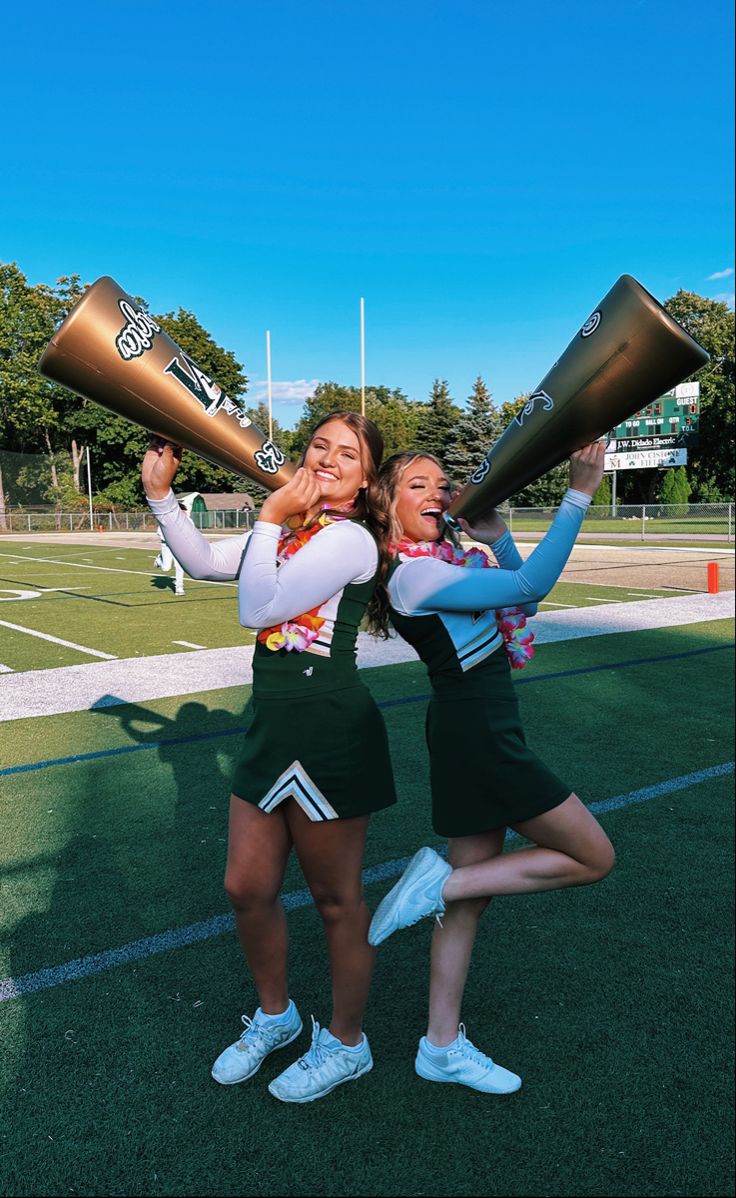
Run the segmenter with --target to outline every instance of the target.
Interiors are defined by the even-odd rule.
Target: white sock
[[[286,1009],[282,1013],[270,1014],[266,1013],[259,1007],[255,1013],[254,1018],[258,1017],[259,1023],[278,1022],[284,1021],[290,1013],[293,1006],[293,1000],[290,999]]]
[[[457,1046],[458,1041],[457,1037],[447,1045],[443,1046],[438,1046],[434,1044],[425,1036],[425,1044],[431,1054],[444,1054],[449,1050]]]
[[[327,1033],[331,1040],[334,1040],[337,1045],[338,1043],[343,1050],[350,1052],[359,1052],[364,1046],[365,1037],[362,1033],[361,1039],[357,1045],[347,1045],[329,1031]]]

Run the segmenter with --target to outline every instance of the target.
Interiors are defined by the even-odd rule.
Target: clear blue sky
[[[721,299],[733,293],[731,5],[724,0],[617,0],[616,4],[528,2],[517,6],[486,0],[356,0],[258,3],[227,0],[63,5],[41,1],[6,7],[2,22],[0,260],[15,260],[34,284],[75,272],[88,281],[109,273],[126,289],[146,297],[154,311],[191,308],[216,339],[244,362],[256,398],[266,390],[265,330],[271,328],[275,394],[296,397],[273,406],[283,424],[296,422],[307,383],[327,379],[360,384],[359,298],[366,297],[367,382],[401,387],[411,398],[425,399],[435,376],[448,378],[453,397],[464,403],[476,374],[482,374],[500,403],[539,382],[590,311],[622,272],[632,273],[661,300],[681,287]]]

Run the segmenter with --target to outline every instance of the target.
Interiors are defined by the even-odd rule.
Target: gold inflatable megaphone
[[[273,490],[288,482],[296,468],[281,451],[163,330],[156,320],[144,310],[109,277],[101,277],[88,290],[57,329],[37,365],[42,374],[168,440],[184,446],[209,461]]]
[[[564,352],[493,447],[446,512],[446,521],[456,527],[458,516],[471,522],[546,473],[582,446],[596,440],[665,393],[710,360],[708,355],[697,343],[632,276],[623,274],[585,322]]]

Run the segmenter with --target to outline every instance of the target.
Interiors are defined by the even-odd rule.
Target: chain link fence
[[[0,533],[90,532],[156,532],[157,522],[150,509],[127,512],[113,511],[92,511],[91,520],[89,509],[65,512],[17,507],[6,508],[4,514],[0,514]],[[247,531],[251,528],[255,514],[247,509],[217,511],[193,512],[190,517],[196,526],[207,531]]]
[[[734,503],[706,504],[648,504],[596,506],[589,508],[583,527],[583,535],[599,534],[607,538],[643,540],[662,538],[685,541],[691,539],[721,540],[730,543],[734,540]],[[544,533],[557,509],[500,508],[511,530],[517,533]]]
[[[618,505],[614,511],[610,506],[590,508],[583,526],[583,536],[598,534],[607,538],[644,541],[665,538],[682,541],[690,538],[734,542],[734,503],[664,505],[656,504]],[[31,510],[17,507],[6,509],[0,520],[0,532],[19,533],[90,532],[154,532],[158,525],[149,510],[127,512],[93,511],[91,523],[89,509],[70,512]],[[196,526],[208,531],[243,532],[251,528],[257,513],[244,510],[193,512],[192,518]],[[513,533],[545,534],[557,508],[502,508],[501,512]]]

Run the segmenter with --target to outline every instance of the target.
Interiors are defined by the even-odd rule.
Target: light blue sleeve
[[[523,567],[524,562],[514,541],[511,533],[508,529],[499,540],[491,544],[490,548],[500,569],[514,571]],[[524,614],[529,617],[534,616],[538,610],[536,602],[519,605]]]
[[[481,569],[455,566],[434,558],[416,558],[403,563],[394,573],[389,586],[392,604],[401,613],[411,615],[442,611],[477,611],[539,602],[555,585],[570,555],[591,497],[570,488],[564,497],[549,531],[527,560],[516,569]]]

